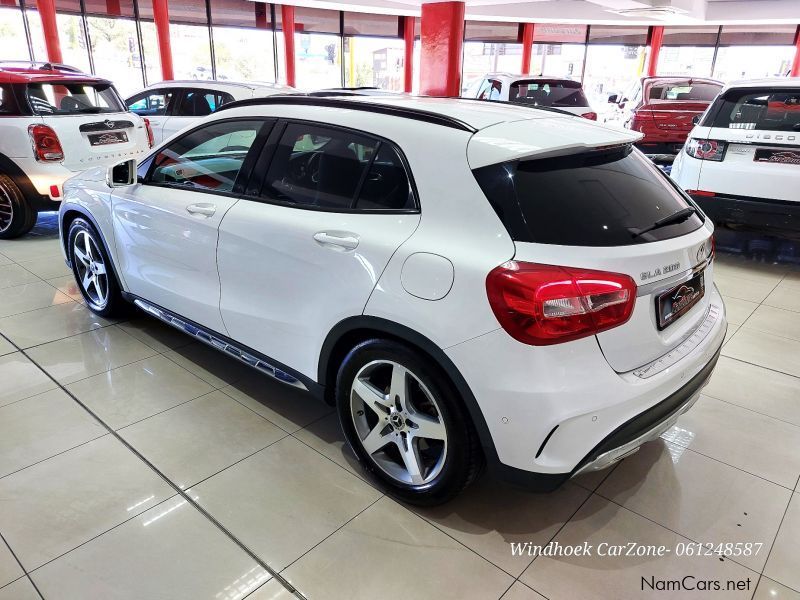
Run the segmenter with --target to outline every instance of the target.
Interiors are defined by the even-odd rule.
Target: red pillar
[[[532,54],[532,48],[534,33],[534,23],[523,23],[522,40],[522,68],[521,73],[526,75],[530,74],[530,69]]]
[[[413,55],[415,36],[415,17],[406,15],[403,19],[403,30],[405,47],[404,48],[405,53],[404,64],[404,92],[411,93],[413,86]]]
[[[652,26],[650,30],[650,49],[647,66],[646,74],[649,76],[655,76],[657,73],[658,58],[663,40],[664,28],[663,26]]]
[[[800,77],[800,26],[798,26],[795,42],[796,50],[790,73],[790,77]]]
[[[163,80],[174,80],[174,74],[170,36],[169,17],[168,0],[153,0],[153,12],[161,63],[162,73]]]
[[[281,8],[285,55],[285,63],[287,85],[294,87],[296,83],[295,58],[295,15],[294,6],[283,4]]]
[[[421,24],[420,94],[435,96],[459,96],[461,89],[461,69],[465,5],[460,1],[435,2],[422,4]]]
[[[55,0],[40,0],[37,4],[38,10],[41,18],[47,53],[48,61],[55,63],[62,63],[63,59],[61,50],[56,17]]]

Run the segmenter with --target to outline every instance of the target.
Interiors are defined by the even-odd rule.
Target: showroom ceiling
[[[567,23],[571,22],[607,24],[698,24],[797,23],[800,18],[800,0],[466,0],[466,15],[468,19],[514,21],[552,22]],[[294,5],[328,9],[361,11],[378,13],[418,15],[424,0],[292,0]]]

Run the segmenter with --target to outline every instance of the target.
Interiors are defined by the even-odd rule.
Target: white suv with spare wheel
[[[671,175],[716,223],[741,228],[775,232],[797,236],[800,229],[800,78],[776,78],[728,84],[711,105],[693,130],[673,166]]]
[[[128,112],[111,82],[81,72],[74,68],[56,64],[0,61],[0,239],[14,238],[28,232],[36,222],[38,212],[56,210],[61,199],[63,182],[78,172],[97,165],[107,166],[128,158],[135,158],[151,147],[152,141],[145,119]]]
[[[723,302],[713,282],[712,224],[672,182],[632,146],[640,134],[607,128],[563,113],[464,99],[359,96],[337,97],[285,96],[232,103],[157,148],[140,162],[93,170],[67,183],[59,221],[64,253],[90,309],[107,316],[131,304],[289,386],[305,390],[336,405],[344,434],[365,467],[395,496],[414,503],[441,503],[464,489],[485,464],[502,475],[541,490],[553,489],[574,475],[608,466],[666,430],[696,401],[716,362],[727,327]]]

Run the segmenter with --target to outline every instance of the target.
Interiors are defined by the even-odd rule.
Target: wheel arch
[[[43,207],[44,201],[42,195],[38,193],[30,179],[25,173],[13,160],[0,152],[0,173],[4,174],[11,178],[20,190],[27,201],[31,203],[31,207],[38,212]]]
[[[62,245],[66,258],[67,266],[71,269],[72,263],[68,246],[69,238],[69,229],[74,221],[78,218],[82,218],[89,222],[94,229],[98,236],[105,252],[109,259],[114,276],[120,288],[124,291],[124,281],[119,275],[114,258],[115,256],[111,251],[106,239],[95,218],[85,209],[78,205],[70,204],[67,208],[63,208],[59,216],[60,222],[59,226],[62,233],[61,238]]]
[[[463,403],[479,437],[488,464],[499,462],[492,437],[479,406],[468,384],[456,366],[439,346],[422,334],[408,327],[387,319],[362,315],[344,319],[332,328],[322,345],[318,368],[318,382],[325,387],[325,400],[333,405],[333,396],[335,392],[335,379],[338,367],[349,351],[360,342],[377,337],[396,340],[411,346],[431,359],[443,372],[453,386]]]

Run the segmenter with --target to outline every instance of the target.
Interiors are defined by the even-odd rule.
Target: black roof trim
[[[389,115],[421,121],[452,128],[475,134],[478,130],[462,120],[445,115],[421,109],[370,102],[353,102],[341,98],[341,94],[337,94],[338,97],[299,95],[275,95],[266,97],[246,99],[225,104],[216,111],[217,113],[228,109],[246,106],[275,105],[298,105],[321,106],[376,113]]]

